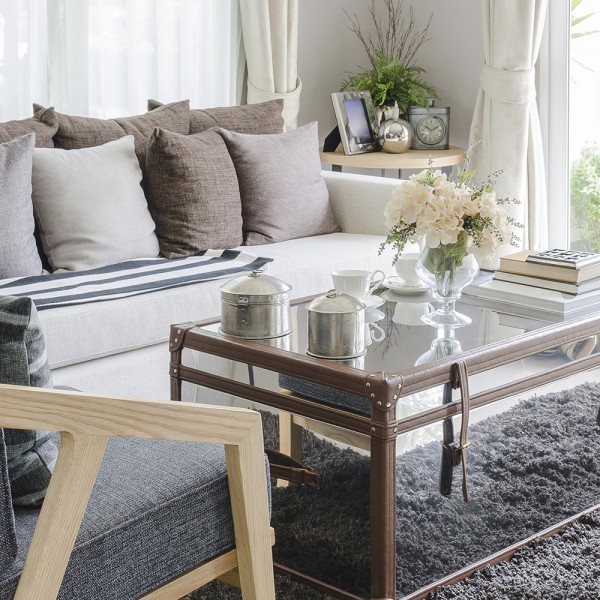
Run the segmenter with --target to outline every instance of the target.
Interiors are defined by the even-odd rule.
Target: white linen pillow
[[[32,198],[43,249],[53,270],[77,271],[104,266],[131,259],[158,256],[159,248],[154,225],[141,185],[142,173],[136,156],[133,136],[126,136],[99,146],[72,150],[35,148],[33,156]]]

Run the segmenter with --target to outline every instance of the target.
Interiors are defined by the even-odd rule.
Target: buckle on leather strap
[[[320,487],[322,483],[322,474],[310,467],[302,464],[291,457],[275,450],[266,449],[264,453],[268,456],[271,476],[276,478],[285,480],[297,485],[303,485],[309,487]]]

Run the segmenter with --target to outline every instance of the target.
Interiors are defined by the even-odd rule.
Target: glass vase
[[[416,267],[416,271],[420,279],[430,287],[432,296],[437,302],[437,310],[421,318],[427,324],[440,328],[455,328],[470,324],[471,318],[455,311],[455,304],[465,286],[472,282],[478,272],[479,267],[475,258],[468,250],[467,235],[462,233],[457,242],[453,244],[441,244],[434,248],[425,247],[421,253]]]

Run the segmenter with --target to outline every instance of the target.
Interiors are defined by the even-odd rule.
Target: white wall
[[[475,0],[412,0],[417,28],[425,27],[429,14],[433,14],[430,34],[431,40],[420,50],[417,63],[427,70],[425,77],[437,90],[440,97],[437,105],[450,105],[451,111],[450,144],[467,147],[471,120],[477,94],[480,68],[483,63],[481,12],[480,2]],[[342,10],[358,15],[363,30],[369,29],[370,19],[367,0],[300,0],[299,8],[298,69],[303,85],[299,118],[300,125],[317,119],[321,140],[336,124],[330,97],[331,92],[336,92],[347,73],[369,64],[361,43],[347,27],[348,21]],[[382,0],[376,0],[377,14],[384,14],[385,7]],[[407,15],[412,2],[405,0],[404,9]]]

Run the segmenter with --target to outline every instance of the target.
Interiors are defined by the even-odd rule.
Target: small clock
[[[411,148],[420,150],[435,149],[449,149],[449,127],[450,107],[436,107],[432,105],[427,108],[414,106],[409,108],[409,121],[412,127],[414,133]]]

